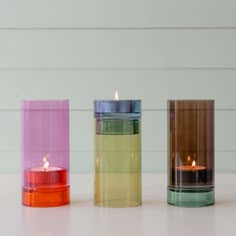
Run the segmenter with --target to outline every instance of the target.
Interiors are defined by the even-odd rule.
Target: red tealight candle
[[[66,185],[67,181],[67,171],[64,169],[57,167],[48,167],[46,170],[42,167],[33,167],[35,168],[31,168],[25,171],[25,177],[26,185],[42,186],[49,185]]]
[[[67,181],[67,173],[66,169],[57,167],[50,167],[48,161],[49,155],[46,155],[43,159],[43,167],[34,167],[29,169],[25,171],[24,176],[26,183],[26,185],[31,186],[31,185],[39,187],[43,187],[48,186],[53,187],[53,185],[62,185],[60,186],[66,185]]]

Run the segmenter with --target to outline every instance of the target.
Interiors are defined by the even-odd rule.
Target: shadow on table
[[[144,199],[142,205],[142,206],[149,207],[163,207],[167,205],[166,201],[158,199]]]
[[[226,206],[235,207],[236,205],[236,198],[225,198],[223,199],[217,198],[215,204],[217,206],[221,206],[225,207]]]
[[[75,206],[84,207],[91,207],[93,204],[93,199],[91,199],[87,196],[83,195],[79,195],[77,196],[73,196],[71,199],[70,206],[77,207]]]

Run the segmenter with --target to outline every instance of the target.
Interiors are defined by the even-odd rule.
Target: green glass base
[[[211,205],[213,205],[215,201],[215,196],[214,189],[213,187],[191,188],[185,188],[187,187],[179,189],[173,188],[168,188],[168,200],[167,198],[168,203],[174,205],[182,207],[201,207]]]

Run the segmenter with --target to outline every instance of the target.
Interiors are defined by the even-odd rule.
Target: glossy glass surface
[[[168,102],[168,203],[180,206],[194,207],[213,204],[214,202],[214,100],[172,100]]]

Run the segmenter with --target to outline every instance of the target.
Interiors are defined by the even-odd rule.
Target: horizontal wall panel
[[[142,170],[144,173],[151,172],[167,172],[167,152],[142,152]],[[70,169],[72,173],[79,173],[88,172],[92,173],[94,168],[93,161],[93,152],[91,151],[86,152],[81,151],[77,152],[70,152]],[[0,173],[15,173],[20,172],[20,162],[21,156],[20,152],[4,152],[0,151],[1,158],[0,159],[2,163],[0,166]],[[236,172],[235,165],[235,160],[236,152],[215,152],[215,170],[218,172]]]
[[[83,28],[94,27],[203,27],[218,27],[227,26],[236,27],[236,19],[235,12],[236,4],[234,0],[197,0],[181,0],[177,1],[173,0],[168,1],[164,0],[118,0],[88,0],[84,1],[80,0],[20,0],[1,0],[0,5],[0,27],[79,27]]]
[[[184,31],[176,30],[167,30],[161,31],[153,30],[147,31],[143,30],[123,30],[117,31],[113,30],[71,31],[21,31],[0,31],[0,68],[103,68],[200,68],[210,67],[213,68],[236,68],[236,49],[235,45],[236,39],[236,30],[188,30]]]
[[[142,123],[142,137],[143,151],[167,151],[167,113],[164,111],[153,111],[151,112],[143,112]],[[87,112],[70,112],[70,147],[72,151],[93,151],[94,126],[92,110]],[[236,127],[235,123],[236,117],[236,111],[220,111],[215,113],[215,147],[216,151],[236,151],[235,139]],[[0,112],[0,151],[20,151],[21,147],[20,128],[20,112]]]
[[[112,99],[114,95],[114,91],[118,90],[121,99],[133,99],[137,98],[142,100],[143,109],[157,109],[166,110],[166,101],[169,99],[215,99],[215,106],[217,110],[236,110],[235,96],[236,80],[236,70],[91,70],[55,70],[50,71],[46,70],[29,70],[31,71],[17,70],[12,71],[4,70],[0,70],[0,111],[20,109],[20,101],[26,99],[70,99],[70,106],[72,110],[85,109],[93,110],[93,99]]]

